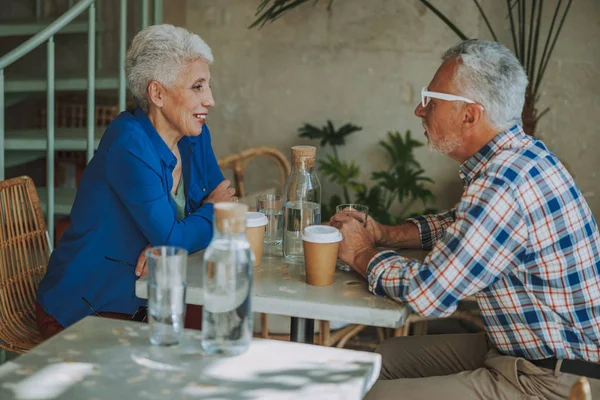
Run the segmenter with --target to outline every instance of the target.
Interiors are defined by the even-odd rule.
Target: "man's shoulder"
[[[536,176],[543,170],[550,168],[555,168],[561,164],[556,156],[548,150],[544,143],[539,140],[533,139],[502,148],[492,157],[484,169],[484,174],[491,177],[501,179],[509,183],[518,185],[525,179]]]

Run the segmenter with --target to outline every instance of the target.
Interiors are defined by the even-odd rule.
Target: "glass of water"
[[[350,214],[357,219],[362,222],[363,226],[366,226],[367,222],[369,208],[367,206],[359,204],[341,204],[336,207],[336,213],[345,213]],[[353,269],[344,262],[339,259],[336,264],[337,268],[342,271],[350,271]]]
[[[171,246],[160,246],[151,248],[146,251],[148,276],[148,317],[150,328],[150,342],[155,345],[169,346],[179,344],[183,336],[185,316],[185,304],[187,263],[188,253],[185,249]]]
[[[369,208],[367,206],[359,204],[341,204],[336,207],[336,213],[346,213],[350,214],[363,223],[364,226],[366,226],[367,222]]]
[[[263,194],[256,197],[257,205],[257,211],[262,213],[267,216],[268,221],[265,232],[264,241],[265,245],[281,245],[283,234],[283,208],[284,204],[282,195],[274,194]]]

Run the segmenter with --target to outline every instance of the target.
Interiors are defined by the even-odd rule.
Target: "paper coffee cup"
[[[262,213],[258,212],[246,212],[246,235],[253,253],[255,257],[254,266],[259,266],[261,263],[265,230],[265,226],[267,225],[268,221],[267,217]]]
[[[306,282],[311,285],[320,286],[327,286],[332,284],[334,277],[339,244],[342,239],[342,235],[336,227],[317,225],[313,225],[305,228],[302,238],[303,242],[306,274]]]

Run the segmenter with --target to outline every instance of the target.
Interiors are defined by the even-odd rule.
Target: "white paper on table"
[[[378,378],[381,366],[381,358],[380,354],[295,343],[255,339],[246,353],[237,357],[223,358],[215,361],[202,372],[204,376],[230,382],[256,381],[294,386],[298,387],[294,392],[293,398],[307,397],[320,398],[326,393],[329,398],[358,399],[362,398]],[[256,399],[281,398],[282,393],[269,388],[252,391]],[[213,394],[218,393],[218,388],[206,388],[206,390],[213,390]],[[365,368],[368,376],[365,381]],[[186,388],[189,393],[191,388]]]

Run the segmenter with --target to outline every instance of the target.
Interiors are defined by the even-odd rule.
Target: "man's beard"
[[[446,155],[452,152],[456,149],[463,144],[460,136],[456,134],[453,134],[450,136],[447,135],[441,138],[437,138],[435,144],[430,135],[428,135],[428,149],[433,152],[439,154]],[[423,124],[423,128],[428,132],[427,127]]]

